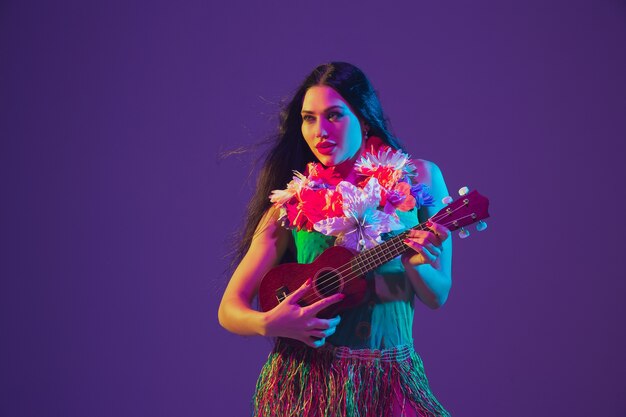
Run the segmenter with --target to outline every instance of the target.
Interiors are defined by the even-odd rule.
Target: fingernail
[[[427,221],[426,225],[429,227],[432,227],[433,225],[432,221]]]
[[[306,281],[305,285],[307,285],[307,286],[311,285],[312,281],[312,278],[310,278]]]

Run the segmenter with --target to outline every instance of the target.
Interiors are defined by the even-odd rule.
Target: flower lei
[[[395,211],[409,211],[415,208],[433,205],[433,199],[427,187],[416,181],[417,176],[416,167],[410,159],[409,155],[386,145],[378,138],[370,138],[368,148],[356,163],[353,168],[357,175],[356,185],[343,180],[333,167],[326,168],[315,162],[308,163],[304,174],[294,170],[293,179],[288,183],[286,189],[271,191],[270,200],[280,211],[279,218],[286,227],[310,231],[315,230],[325,235],[336,237],[335,245],[340,245],[359,251],[373,247],[382,241],[381,234],[405,228]]]

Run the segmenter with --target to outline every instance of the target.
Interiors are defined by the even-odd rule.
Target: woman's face
[[[308,89],[304,98],[301,111],[302,121],[302,134],[308,145],[319,161],[326,166],[335,166],[347,161],[351,161],[360,154],[364,141],[362,129],[363,125],[352,110],[347,102],[333,89],[327,86],[315,86]]]

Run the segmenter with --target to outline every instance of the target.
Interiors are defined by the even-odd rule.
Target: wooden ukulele
[[[343,300],[321,311],[317,316],[324,318],[332,317],[340,311],[354,307],[363,302],[368,292],[368,286],[365,274],[407,251],[409,247],[403,243],[409,231],[405,231],[370,249],[357,253],[345,247],[335,246],[328,248],[311,263],[307,264],[289,263],[279,265],[268,271],[261,281],[258,295],[261,310],[265,312],[274,308],[290,294],[304,284],[308,279],[312,277],[312,288],[300,300],[301,305],[310,305],[321,299],[340,292],[346,296]],[[478,222],[476,229],[482,232],[487,226],[482,220],[489,217],[488,210],[489,200],[475,191],[468,192],[467,187],[463,187],[459,192],[462,196],[453,202],[450,196],[443,200],[448,206],[442,209],[429,219],[453,231],[461,228],[460,237],[465,239],[470,233],[463,227]],[[418,230],[429,230],[425,222],[412,228]]]

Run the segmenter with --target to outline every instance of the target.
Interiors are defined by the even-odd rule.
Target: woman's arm
[[[231,332],[241,335],[266,335],[266,326],[264,314],[252,308],[252,303],[257,294],[262,277],[269,269],[277,264],[284,254],[288,247],[289,235],[288,231],[277,224],[278,211],[272,207],[260,221],[247,252],[237,267],[231,278],[223,295],[218,312],[218,318],[221,325]]]
[[[260,312],[252,308],[252,303],[257,294],[262,278],[269,269],[278,263],[287,249],[291,233],[277,223],[278,210],[271,208],[261,220],[246,254],[236,269],[223,295],[218,312],[219,323],[226,329],[240,335],[257,335],[275,337],[286,337],[299,340],[313,347],[319,347],[325,343],[325,338],[333,334],[339,321],[338,317],[329,320],[316,318],[317,313],[332,304],[341,300],[343,295],[339,294],[320,300],[304,308],[297,303],[305,293],[310,290],[311,283],[307,282],[288,296],[272,310],[265,312]]]
[[[433,224],[430,231],[418,231],[414,230],[410,232],[410,237],[405,243],[413,250],[406,253],[401,257],[407,275],[418,298],[426,305],[433,309],[438,308],[446,302],[451,286],[451,275],[452,245],[449,231],[444,227],[438,224]],[[432,162],[417,159],[416,164],[418,175],[418,180],[429,187],[434,200],[434,206],[421,207],[418,213],[419,221],[423,223],[445,206],[441,200],[449,194],[440,169]]]

